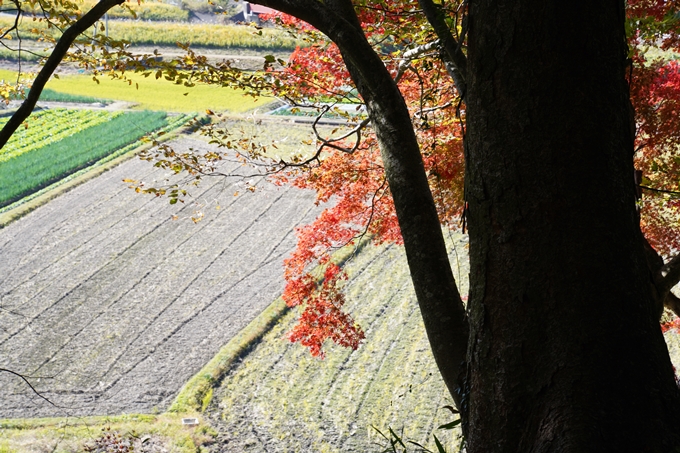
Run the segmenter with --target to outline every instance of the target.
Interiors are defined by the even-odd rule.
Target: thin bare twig
[[[35,389],[26,376],[16,372],[8,369],[0,368],[0,372],[5,372],[11,374],[20,378],[35,394],[53,406],[58,407],[57,405],[50,400]]]
[[[664,193],[674,195],[680,195],[680,191],[675,191],[663,189],[659,189],[646,186],[642,185],[639,185],[640,188],[651,191],[660,193]]]
[[[0,39],[4,38],[10,33],[16,29],[18,32],[18,27],[19,21],[23,11],[18,0],[12,0],[16,7],[16,9],[12,9],[12,11],[16,11],[16,15],[13,24],[5,31],[0,35]]]

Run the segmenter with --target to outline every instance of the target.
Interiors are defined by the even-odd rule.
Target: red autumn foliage
[[[661,326],[662,332],[666,332],[670,330],[675,330],[680,332],[680,318],[676,317],[672,320],[667,322],[662,323]]]
[[[680,1],[641,0],[628,2],[628,10],[632,73],[630,82],[632,103],[635,109],[636,134],[635,147],[635,168],[642,171],[643,197],[641,201],[641,225],[646,238],[661,255],[668,256],[680,250],[680,231],[678,223],[678,200],[680,161],[677,150],[680,142],[680,129],[676,123],[680,110],[680,66],[677,61],[667,58],[654,49],[676,52],[680,50],[680,28],[677,14],[680,9]]]
[[[401,243],[400,233],[389,190],[385,183],[376,139],[366,130],[360,147],[352,153],[332,149],[324,154],[318,164],[278,178],[278,182],[315,190],[319,202],[329,202],[328,207],[313,224],[298,229],[298,247],[286,263],[284,298],[289,305],[304,307],[299,322],[289,337],[307,346],[313,355],[323,355],[323,344],[329,339],[341,345],[356,348],[364,337],[363,332],[351,316],[341,310],[345,302],[340,283],[348,278],[331,259],[331,253],[367,232],[375,241]],[[680,251],[679,202],[676,192],[680,191],[680,170],[678,114],[680,110],[680,64],[657,51],[655,58],[648,48],[680,52],[680,1],[648,0],[630,0],[627,7],[631,67],[630,88],[636,123],[635,166],[643,172],[641,210],[641,223],[645,236],[663,257]],[[418,134],[425,165],[442,224],[450,228],[458,227],[463,205],[464,154],[462,142],[465,114],[464,106],[435,49],[408,61],[402,59],[404,52],[435,40],[434,34],[412,3],[393,0],[357,6],[363,29],[394,75],[399,77],[399,87],[412,113],[413,125]],[[337,48],[317,35],[309,34],[317,40],[311,47],[296,50],[285,68],[275,74],[280,82],[277,94],[299,102],[320,101],[331,103],[354,98],[349,77]],[[460,4],[453,2],[448,11],[454,33],[461,29],[463,23],[458,15]],[[309,26],[289,16],[277,15],[276,21],[287,26],[310,30]],[[309,270],[316,264],[327,267],[323,278],[314,278]],[[663,328],[680,328],[680,320],[676,319]]]

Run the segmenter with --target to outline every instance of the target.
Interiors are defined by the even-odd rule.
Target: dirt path
[[[282,260],[294,245],[294,227],[312,219],[318,210],[310,193],[257,181],[258,189],[253,194],[244,190],[240,182],[217,179],[206,182],[196,193],[205,206],[205,220],[195,224],[188,219],[196,208],[189,203],[181,209],[131,191],[120,181],[124,178],[152,179],[152,166],[134,159],[60,197],[0,231],[0,366],[32,376],[31,383],[59,407],[54,407],[35,397],[19,379],[0,372],[0,418],[164,411],[182,385],[232,337],[279,294],[282,288]],[[185,138],[178,147],[208,147],[202,142]],[[172,221],[172,214],[177,214],[181,220]]]
[[[199,55],[205,56],[211,62],[220,62],[228,60],[233,67],[246,70],[253,70],[262,69],[265,55],[273,54],[278,58],[286,60],[290,57],[291,51],[277,51],[219,48],[196,47],[192,49]],[[177,46],[159,46],[147,45],[145,46],[133,46],[126,49],[134,55],[152,55],[156,50],[164,59],[181,58],[187,53]],[[4,69],[29,73],[37,73],[42,67],[36,62],[22,62],[21,66],[17,61],[0,60],[0,69]],[[78,74],[83,73],[83,69],[74,64],[62,64],[55,72],[61,75]],[[44,45],[30,41],[25,41],[22,45],[24,50],[36,52],[44,52]]]

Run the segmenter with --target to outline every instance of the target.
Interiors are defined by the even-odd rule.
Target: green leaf
[[[439,453],[446,453],[446,451],[443,446],[439,440],[436,436],[437,435],[433,435],[437,449]]]
[[[414,445],[418,447],[422,450],[422,453],[433,453],[433,452],[424,446],[414,441],[409,441],[411,440],[407,441],[407,442]]]
[[[402,446],[405,450],[406,448],[406,447],[401,438],[395,433],[391,427],[389,427],[389,430],[394,440],[393,443],[394,444],[395,442]]]
[[[450,405],[446,405],[442,407],[445,409],[448,409],[451,413],[455,415],[455,414],[459,414],[459,411],[454,408],[454,407]]]
[[[453,428],[461,423],[461,419],[459,419],[452,422],[439,426],[438,429],[444,429],[448,430],[453,429]]]

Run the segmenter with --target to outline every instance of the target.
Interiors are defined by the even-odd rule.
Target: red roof
[[[278,11],[268,7],[251,3],[250,5],[252,13],[260,15],[261,14],[270,14],[277,13]]]

